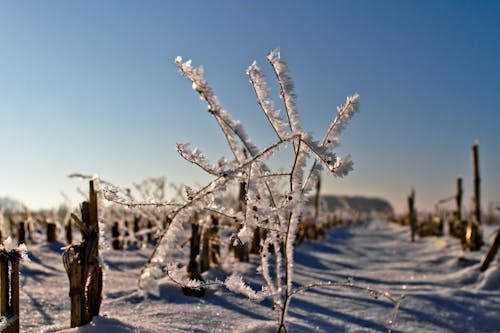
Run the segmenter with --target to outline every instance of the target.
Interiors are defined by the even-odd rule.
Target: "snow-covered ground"
[[[296,249],[295,279],[298,286],[314,281],[343,281],[351,277],[355,284],[387,291],[396,296],[406,294],[398,313],[393,332],[500,332],[500,267],[498,257],[486,273],[480,274],[476,268],[483,253],[462,253],[458,241],[447,238],[429,238],[410,243],[407,228],[380,221],[374,221],[365,224],[331,229],[326,240],[313,242],[307,241]],[[147,259],[151,249],[131,251],[104,251],[103,256],[108,267],[105,278],[105,298],[102,303],[101,316],[85,327],[69,330],[70,310],[68,281],[61,259],[61,243],[48,245],[41,241],[29,246],[31,263],[22,263],[21,273],[20,312],[21,332],[247,332],[271,332],[275,330],[275,316],[269,300],[257,304],[223,289],[211,290],[201,299],[184,296],[179,288],[166,280],[161,283],[159,296],[142,297],[137,289],[138,272]],[[383,299],[375,299],[366,292],[350,289],[314,289],[297,296],[292,301],[288,316],[288,332],[386,332],[393,304]],[[257,261],[234,268],[244,274],[250,284],[257,285],[259,277],[256,273]],[[223,266],[208,273],[213,277],[222,277],[229,268]],[[492,242],[492,228],[485,231],[486,243]]]

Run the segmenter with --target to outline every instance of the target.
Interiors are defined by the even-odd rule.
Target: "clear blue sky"
[[[345,179],[325,181],[324,193],[379,196],[387,198],[401,212],[412,185],[417,191],[417,208],[431,208],[437,200],[454,194],[456,176],[463,176],[467,204],[472,192],[470,148],[476,138],[481,142],[481,166],[484,203],[500,201],[500,1],[72,1],[3,1],[0,6],[0,195],[16,198],[35,208],[56,206],[63,201],[61,190],[79,203],[76,187],[86,188],[84,182],[66,178],[72,172],[96,174],[124,187],[149,176],[166,176],[168,181],[190,184],[207,180],[204,175],[177,155],[175,147],[176,142],[189,142],[205,151],[214,161],[224,154],[224,141],[216,125],[187,81],[181,77],[173,63],[177,54],[205,66],[206,76],[225,108],[245,124],[250,135],[260,147],[274,140],[258,108],[245,71],[254,59],[270,74],[265,59],[266,52],[278,47],[291,68],[304,127],[320,138],[347,95],[358,92],[362,99],[361,111],[343,134],[340,154],[352,153],[356,170]]]

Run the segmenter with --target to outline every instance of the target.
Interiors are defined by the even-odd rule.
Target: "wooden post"
[[[467,228],[465,240],[465,246],[471,251],[479,251],[484,243],[482,238],[481,221],[481,211],[480,188],[480,182],[479,159],[479,143],[475,143],[472,148],[472,155],[474,178],[474,216],[473,220],[468,223]]]
[[[455,198],[456,204],[456,217],[458,221],[461,221],[462,219],[462,200],[463,194],[462,179],[463,178],[459,177],[457,179],[457,193]]]
[[[90,181],[89,196],[89,219],[88,224],[90,225],[92,237],[90,237],[88,257],[87,262],[89,274],[88,301],[87,305],[90,319],[89,323],[93,316],[99,315],[102,298],[102,268],[98,261],[99,253],[99,235],[98,212],[98,205],[97,194],[95,190],[93,181]]]
[[[11,304],[11,311],[10,315],[13,316],[14,320],[10,325],[8,329],[8,333],[19,333],[19,326],[20,321],[19,316],[19,259],[14,257],[11,261]]]
[[[474,216],[477,223],[481,226],[481,212],[480,189],[480,182],[479,159],[479,143],[475,143],[472,148],[473,171],[474,173]]]
[[[211,262],[215,264],[215,265],[219,264],[220,260],[220,242],[219,235],[218,220],[216,217],[212,216],[211,220],[212,224],[210,242],[210,252]]]
[[[71,317],[70,321],[71,327],[78,327],[82,325],[82,319],[85,307],[84,293],[82,271],[82,267],[79,262],[74,261],[69,267],[66,267],[69,278],[70,286],[70,290],[69,294],[71,301]]]
[[[214,216],[210,216],[210,221],[209,225],[204,228],[202,240],[202,248],[200,262],[200,272],[202,273],[210,269],[210,263],[217,264],[219,263],[220,251],[219,247],[218,228],[218,220]]]
[[[479,267],[479,270],[482,272],[486,271],[496,255],[500,246],[500,228],[498,228],[496,236],[493,242],[490,246],[487,252],[483,258]]]
[[[0,316],[7,318],[9,311],[9,282],[8,275],[9,277],[8,270],[8,262],[7,258],[2,256],[0,259]]]
[[[249,262],[249,244],[238,244],[233,246],[233,242],[230,242],[230,248],[233,247],[234,251],[235,258],[241,262]],[[239,195],[237,211],[240,212],[244,212],[246,208],[246,182],[240,182]],[[238,232],[242,227],[240,224],[237,228]]]
[[[413,242],[415,239],[415,235],[417,231],[417,218],[415,208],[415,192],[413,188],[408,198],[408,202],[409,216],[408,214],[410,228],[411,230],[411,241]]]
[[[112,246],[114,250],[121,250],[122,248],[122,242],[120,238],[119,222],[117,221],[115,221],[111,229],[112,242]]]
[[[57,225],[53,222],[47,222],[46,227],[46,237],[47,243],[52,243],[57,242]]]
[[[18,234],[17,232],[18,238],[18,243],[21,244],[26,243],[25,240],[26,236],[25,238],[26,231],[25,227],[25,223],[24,221],[20,221],[18,224]]]
[[[147,223],[147,229],[150,231],[147,234],[147,241],[150,245],[151,244],[155,241],[154,240],[153,234],[154,236],[153,229],[153,224],[151,220],[148,220]]]
[[[205,229],[202,236],[202,251],[200,261],[200,272],[202,273],[208,270],[209,270],[210,266],[210,231],[207,227]]]
[[[72,224],[71,219],[69,219],[66,224],[65,229],[65,233],[67,244],[72,244],[73,240],[72,235]]]
[[[90,181],[89,202],[82,202],[81,209],[82,220],[72,215],[80,229],[82,234],[82,243],[68,246],[63,255],[63,262],[69,278],[70,284],[71,310],[71,327],[78,327],[89,323],[93,317],[99,314],[102,297],[102,268],[98,260],[99,252],[98,246],[99,242],[98,210],[97,203],[97,195],[95,191],[93,181]]]
[[[137,242],[137,246],[140,248],[143,241],[143,236],[141,235],[137,235],[138,232],[139,234],[140,228],[140,222],[141,218],[137,215],[135,216],[134,217],[133,224],[133,228],[134,236]]]
[[[0,316],[4,317],[8,324],[8,326],[1,332],[8,333],[19,333],[19,262],[20,258],[16,256],[16,254],[4,252],[0,254]],[[9,272],[9,263],[10,265],[10,275]]]
[[[316,224],[319,217],[319,212],[320,198],[321,182],[321,178],[319,175],[318,178],[316,186],[316,191],[314,203],[314,221]]]
[[[195,214],[192,221],[191,226],[190,251],[190,259],[187,268],[188,277],[193,280],[204,281],[200,273],[197,260],[196,260],[200,252],[200,231],[198,219],[198,214]],[[183,287],[182,290],[185,295],[189,296],[200,297],[204,296],[205,288],[197,289],[187,287]]]

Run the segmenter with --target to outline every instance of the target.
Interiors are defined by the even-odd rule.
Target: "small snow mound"
[[[484,277],[478,287],[479,290],[486,290],[490,291],[495,290],[500,290],[500,266],[497,262],[497,264],[491,267],[486,271],[484,273]]]
[[[98,332],[115,333],[137,333],[141,332],[138,329],[131,326],[123,323],[116,319],[107,318],[99,316],[100,317],[94,317],[91,323],[87,325],[76,328],[66,329],[57,332],[62,333],[94,333]]]
[[[277,329],[277,323],[274,321],[252,321],[247,324],[243,325],[242,330],[242,332],[249,333],[275,333]]]

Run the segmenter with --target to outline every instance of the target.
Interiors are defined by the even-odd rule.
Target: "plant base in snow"
[[[23,244],[16,248],[14,243],[10,237],[0,246],[0,327],[2,332],[7,333],[19,333],[19,262],[26,257],[27,251],[26,246]]]
[[[99,232],[98,217],[97,196],[94,186],[94,182],[90,180],[90,185],[89,200],[82,203],[81,210],[82,219],[73,214],[72,217],[82,233],[82,242],[78,244],[73,244],[66,247],[63,256],[63,260],[64,266],[68,275],[70,286],[71,310],[71,327],[78,327],[90,323],[93,317],[99,314],[102,297],[103,283],[103,277],[102,266],[98,259],[99,255]]]

